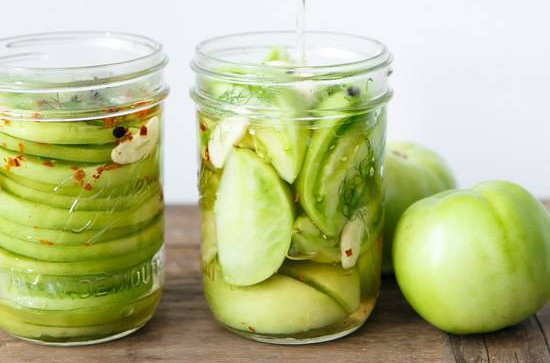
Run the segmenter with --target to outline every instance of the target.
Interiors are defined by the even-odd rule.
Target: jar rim
[[[289,37],[296,36],[296,31],[285,30],[281,31],[263,31],[238,33],[220,36],[201,41],[195,48],[196,55],[191,64],[192,69],[198,73],[212,76],[225,78],[244,83],[257,81],[278,83],[292,81],[338,79],[344,77],[368,73],[382,67],[390,66],[393,58],[386,46],[381,42],[373,38],[347,33],[340,32],[309,30],[304,32],[304,37],[338,38],[343,41],[349,41],[358,44],[362,44],[366,47],[374,47],[372,54],[368,56],[363,56],[359,59],[323,64],[277,64],[276,66],[264,63],[241,61],[236,61],[216,55],[216,51],[232,50],[237,51],[244,51],[248,47],[241,45],[231,49],[215,48],[226,43],[231,44],[238,44],[247,38],[260,37]],[[275,69],[283,70],[286,74],[283,81],[279,75],[270,76],[267,71]],[[227,71],[227,67],[239,67],[247,72],[243,74]]]
[[[10,91],[49,88],[84,87],[125,81],[147,75],[164,68],[168,60],[164,53],[162,44],[145,36],[121,32],[99,31],[62,31],[30,34],[0,39],[0,89]]]

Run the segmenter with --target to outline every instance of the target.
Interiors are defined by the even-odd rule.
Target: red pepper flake
[[[35,119],[39,118],[39,113],[37,112],[33,112],[31,115],[32,118]]]
[[[128,141],[132,141],[133,139],[133,137],[131,133],[129,133],[126,137],[126,138]]]
[[[298,275],[298,279],[303,282],[305,281],[305,276],[303,275]]]
[[[202,123],[200,123],[200,129],[202,132],[206,131],[206,126]]]
[[[8,168],[11,167],[18,167],[22,164],[20,164],[20,160],[17,158],[7,158],[6,160],[5,158],[6,165]]]
[[[24,157],[23,155],[19,155],[14,158],[20,161],[21,161],[25,158]]]
[[[25,147],[23,143],[19,143],[18,145],[19,151],[21,154],[24,154]]]
[[[114,170],[120,167],[120,164],[115,163],[111,163],[111,164],[106,165],[103,170],[107,171]]]
[[[248,330],[253,333],[257,332],[256,331],[252,326],[247,326]]]
[[[49,167],[54,167],[54,162],[52,161],[45,161],[41,163],[44,164],[42,165]]]
[[[92,189],[92,185],[90,183],[86,183],[86,186],[85,184],[84,188],[86,191],[91,191]]]
[[[101,166],[99,166],[96,170],[98,175],[102,174],[105,169],[105,167]]]
[[[143,125],[144,126],[141,126],[139,134],[141,135],[139,136],[146,136],[148,132],[147,126]]]
[[[84,245],[87,247],[91,247],[92,245],[92,243],[88,242],[87,241]]]
[[[77,170],[80,168],[77,166],[71,166],[70,168],[73,170]]]
[[[38,241],[42,244],[50,246],[54,245],[55,244],[49,241],[44,239],[41,239]]]
[[[73,177],[74,177],[75,180],[79,182],[83,181],[83,178],[84,180],[86,174],[84,170],[80,169],[78,170],[76,170]]]
[[[209,150],[207,146],[204,151],[202,156],[203,160],[204,160],[208,161],[209,159]]]
[[[347,257],[351,257],[353,254],[353,253],[352,249],[349,249],[345,251],[345,253]]]

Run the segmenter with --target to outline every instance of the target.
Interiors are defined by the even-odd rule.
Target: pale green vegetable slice
[[[291,90],[282,90],[277,94],[275,102],[279,113],[275,116],[269,116],[264,120],[262,120],[262,124],[255,128],[255,138],[260,145],[259,152],[274,166],[281,178],[291,184],[295,181],[302,166],[309,138],[309,131],[306,125],[294,119],[304,114],[304,107],[305,103],[301,96],[298,92]]]
[[[247,118],[240,116],[235,116],[220,120],[216,125],[210,135],[210,139],[208,143],[208,152],[212,165],[217,168],[222,168],[228,155],[232,150],[234,145],[235,145],[242,139],[246,132],[248,124]]]
[[[290,193],[271,166],[267,164],[252,152],[245,149],[235,149],[228,158],[220,182],[215,206],[218,253],[221,268],[226,282],[235,285],[253,285],[266,279],[276,272],[284,260],[291,241],[294,214]]]
[[[294,260],[310,260],[322,263],[333,263],[340,262],[340,251],[338,245],[339,242],[337,238],[324,235],[306,215],[302,215],[297,218],[294,224],[294,229],[292,239],[292,243],[287,257]]]
[[[350,314],[354,312],[359,308],[361,292],[359,275],[357,269],[352,269],[346,270],[337,265],[322,264],[304,261],[288,261],[280,268],[279,273],[285,275],[295,278],[309,285],[333,298]]]
[[[206,299],[215,317],[225,325],[237,330],[267,334],[290,334],[299,333],[332,325],[344,320],[348,314],[333,298],[309,285],[294,278],[276,274],[261,283],[250,286],[233,286],[224,282],[217,266],[213,263],[206,272],[203,280]]]

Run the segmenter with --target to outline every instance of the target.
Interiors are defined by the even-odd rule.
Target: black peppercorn
[[[113,136],[118,139],[122,138],[127,132],[126,128],[120,126],[113,129]]]
[[[361,93],[360,89],[359,88],[354,86],[351,86],[347,88],[347,92],[348,96],[353,97],[358,97]]]

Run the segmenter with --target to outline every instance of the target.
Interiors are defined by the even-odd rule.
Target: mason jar
[[[266,32],[231,35],[208,40],[198,45],[192,67],[196,74],[196,82],[191,94],[198,107],[198,139],[200,159],[199,183],[202,239],[201,251],[204,292],[212,313],[221,324],[242,336],[264,342],[288,344],[302,344],[331,340],[351,333],[363,324],[371,312],[379,293],[381,261],[383,215],[383,162],[386,122],[386,105],[392,94],[389,83],[391,56],[385,46],[376,40],[352,35],[323,32],[307,32],[305,46],[306,64],[299,60],[295,32]]]
[[[163,202],[161,181],[160,148],[162,125],[162,103],[168,92],[162,72],[167,60],[159,43],[141,36],[118,33],[84,32],[69,33],[61,32],[0,39],[0,222],[0,327],[11,335],[34,342],[55,345],[76,345],[97,343],[124,336],[140,328],[152,317],[158,304],[163,283]]]

